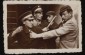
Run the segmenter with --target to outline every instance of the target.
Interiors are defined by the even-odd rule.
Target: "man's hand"
[[[37,34],[35,32],[31,31],[30,36],[30,38],[37,38]]]
[[[47,27],[46,27],[41,30],[45,32],[49,30]]]
[[[43,36],[40,34],[38,34],[32,31],[30,34],[30,38],[39,38]]]
[[[24,29],[22,28],[24,27],[20,26],[14,30],[11,36],[13,37],[14,35],[22,31]]]

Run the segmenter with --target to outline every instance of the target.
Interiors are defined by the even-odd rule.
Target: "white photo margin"
[[[82,27],[81,23],[82,19],[81,14],[82,16],[81,11],[81,2],[79,1],[3,1],[3,22],[4,34],[3,32],[4,36],[4,49],[5,53],[10,54],[22,54],[23,53],[27,54],[30,53],[28,54],[33,53],[69,53],[78,52],[82,52]],[[75,49],[8,49],[7,44],[8,46],[7,41],[7,36],[8,38],[7,29],[7,4],[62,4],[69,5],[73,8],[72,6],[76,6],[78,14],[78,19],[79,25],[78,23],[79,29],[79,48]],[[75,10],[75,9],[74,8],[74,10]]]

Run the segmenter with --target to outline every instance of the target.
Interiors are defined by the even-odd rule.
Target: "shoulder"
[[[75,19],[71,19],[69,20],[62,26],[67,27],[74,30],[78,28],[77,26],[77,22],[75,22]]]
[[[42,20],[41,25],[41,26],[45,27],[49,24],[47,20]]]
[[[48,23],[48,21],[46,20],[42,20],[43,25],[44,23]]]
[[[64,24],[67,25],[74,25],[74,22],[73,21],[75,20],[71,19],[69,20]]]
[[[42,28],[40,26],[36,26],[31,29],[33,32],[40,33],[42,32]]]
[[[65,23],[65,25],[68,25],[77,26],[77,21],[74,17],[72,18]]]

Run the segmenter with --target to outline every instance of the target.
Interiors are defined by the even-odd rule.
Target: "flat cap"
[[[43,11],[41,7],[41,5],[40,7],[39,5],[34,8],[34,13],[39,13]]]
[[[19,17],[17,24],[20,26],[22,26],[23,25],[22,20],[24,17],[30,14],[32,14],[32,12],[30,11],[28,11],[24,13],[20,16]]]
[[[55,15],[57,14],[53,11],[49,11],[45,14],[48,15]]]

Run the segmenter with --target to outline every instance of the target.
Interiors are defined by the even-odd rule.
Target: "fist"
[[[39,38],[39,35],[34,32],[31,32],[30,34],[30,38]]]
[[[36,36],[37,34],[33,32],[30,33],[30,38],[36,38]]]

